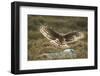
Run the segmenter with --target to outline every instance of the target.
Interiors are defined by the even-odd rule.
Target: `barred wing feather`
[[[67,33],[67,34],[63,36],[65,41],[68,43],[70,43],[80,40],[78,39],[82,39],[84,36],[82,32],[78,32],[74,31],[74,32]]]
[[[48,26],[40,26],[40,31],[43,35],[45,37],[54,45],[60,47],[69,47],[68,44],[69,43],[71,43],[77,41],[82,38],[84,37],[82,36],[84,36],[82,32],[75,32],[77,31],[66,33],[68,34],[61,34],[57,32],[52,29],[47,27]]]
[[[40,29],[40,31],[43,35],[45,37],[49,40],[54,40],[60,36],[59,34],[46,26],[41,26]]]

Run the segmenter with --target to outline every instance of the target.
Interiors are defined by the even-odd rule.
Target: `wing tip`
[[[84,33],[83,32],[79,32],[80,36],[80,39],[84,38]]]

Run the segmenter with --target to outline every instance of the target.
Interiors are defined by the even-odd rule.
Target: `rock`
[[[75,50],[73,49],[65,49],[64,52],[69,58],[76,58],[77,56],[77,54]]]
[[[52,60],[57,59],[73,59],[77,57],[77,54],[75,50],[73,49],[65,49],[64,51],[52,53],[44,53],[39,56],[40,59]]]

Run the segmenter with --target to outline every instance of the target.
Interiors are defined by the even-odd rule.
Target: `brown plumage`
[[[43,35],[45,37],[50,41],[51,44],[52,42],[52,45],[63,48],[68,48],[68,46],[69,48],[68,43],[72,43],[79,40],[80,38],[81,40],[84,36],[82,32],[75,32],[77,31],[66,33],[68,34],[61,34],[55,31],[47,26],[40,26],[40,31]]]

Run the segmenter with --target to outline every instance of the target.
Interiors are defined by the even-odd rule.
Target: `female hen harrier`
[[[51,28],[50,28],[47,26],[40,26],[40,31],[43,35],[45,37],[51,42],[49,43],[53,43],[51,44],[53,45],[60,48],[69,48],[68,43],[72,43],[73,42],[78,41],[78,40],[83,38],[83,33],[81,32],[75,32],[77,31],[66,33],[68,34],[61,34],[55,31]]]

